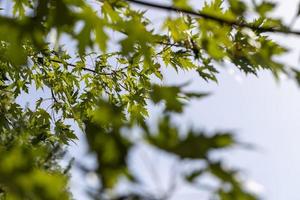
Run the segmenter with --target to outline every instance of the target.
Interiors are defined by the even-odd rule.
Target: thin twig
[[[111,73],[107,74],[108,73],[100,73],[92,69],[84,67],[80,68],[86,71],[92,72],[92,73],[104,75],[111,75]],[[64,62],[58,61],[60,60],[50,59],[51,62],[53,62],[61,64],[65,64],[72,67],[76,67],[76,65],[71,63]]]
[[[55,103],[58,103],[58,100],[56,98],[52,88],[50,88],[51,92],[51,95]]]
[[[83,69],[83,70],[91,72],[95,74],[102,75],[115,75],[115,74],[124,70],[128,68],[129,67],[125,67],[118,70],[112,70],[112,72],[99,72],[92,69],[85,67],[80,68]],[[65,62],[60,61],[55,59],[50,59],[51,62],[59,63],[60,64],[64,64],[72,67],[76,67],[76,65],[71,63]]]

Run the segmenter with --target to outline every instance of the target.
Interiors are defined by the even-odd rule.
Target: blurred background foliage
[[[62,167],[59,161],[64,158],[69,143],[77,141],[76,133],[66,121],[72,119],[84,132],[90,152],[97,158],[97,165],[94,171],[99,177],[100,186],[89,193],[91,199],[167,199],[169,194],[162,196],[135,191],[122,194],[113,191],[122,177],[136,185],[140,184],[134,174],[128,167],[128,155],[132,148],[142,141],[158,149],[188,162],[202,161],[206,164],[184,175],[187,182],[194,184],[204,176],[210,173],[219,183],[210,190],[212,199],[229,200],[229,199],[250,200],[260,198],[245,190],[237,170],[226,168],[223,160],[212,159],[211,154],[242,144],[228,131],[209,133],[192,129],[183,134],[179,125],[172,124],[172,116],[181,114],[190,100],[205,98],[208,94],[204,92],[191,92],[186,90],[187,83],[172,86],[163,84],[164,77],[161,71],[170,66],[177,71],[193,71],[206,81],[217,82],[218,67],[229,61],[246,74],[255,74],[260,70],[270,70],[276,79],[282,73],[299,82],[300,73],[295,68],[276,61],[276,57],[286,53],[287,49],[269,38],[267,33],[300,35],[282,23],[281,19],[269,17],[276,5],[266,1],[247,3],[240,0],[217,0],[207,1],[199,11],[187,0],[173,0],[167,5],[131,0],[95,0],[91,2],[80,0],[13,0],[1,2],[0,19],[0,185],[0,199],[17,200],[31,199],[36,200],[73,199],[69,186],[70,167],[76,167],[87,172],[94,170],[84,168],[84,163],[79,163],[71,159],[69,165]],[[175,14],[165,18],[162,27],[158,27],[149,19],[145,15],[147,9],[161,9]],[[15,100],[26,92],[34,96],[36,91],[42,91],[44,95],[35,102],[34,108],[19,105]],[[164,108],[157,126],[153,127],[148,124],[149,103],[158,104]],[[64,36],[76,44],[76,48],[71,52],[66,51]],[[136,130],[140,133],[137,139],[130,133]],[[111,37],[112,33],[118,37],[116,45]]]

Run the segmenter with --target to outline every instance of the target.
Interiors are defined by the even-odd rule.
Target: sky
[[[244,173],[247,187],[251,190],[260,193],[263,198],[267,200],[284,200],[288,199],[295,200],[300,199],[299,187],[300,183],[300,122],[300,88],[292,81],[282,77],[280,81],[276,81],[269,72],[261,72],[258,77],[252,76],[245,76],[237,71],[234,67],[229,64],[218,77],[219,84],[207,83],[197,78],[197,75],[188,73],[177,75],[168,71],[166,83],[178,83],[178,77],[180,77],[180,82],[193,81],[188,89],[200,91],[208,91],[213,94],[208,98],[200,101],[193,101],[186,110],[184,115],[177,120],[178,124],[191,126],[211,131],[218,130],[233,130],[240,141],[252,144],[257,148],[253,151],[238,149],[238,148],[223,154],[226,158],[228,165],[235,167],[241,168]],[[289,36],[275,36],[274,34],[273,38],[281,44],[291,49],[289,54],[279,59],[286,63],[298,66],[300,53],[299,46],[300,38]],[[298,0],[288,0],[282,1],[278,0],[279,5],[274,15],[283,17],[285,22],[289,23],[294,16],[298,8]],[[156,163],[157,169],[161,170],[160,176],[164,180],[168,181],[167,173],[172,167],[172,161],[168,161],[163,154],[159,156],[154,152],[151,159]],[[205,198],[201,193],[184,185],[180,184],[181,190],[171,199],[199,199],[199,197]],[[300,20],[294,26],[295,30],[300,24]],[[158,19],[160,15],[155,15]]]
[[[299,186],[300,178],[300,88],[292,81],[282,77],[280,81],[276,81],[269,72],[261,72],[258,77],[252,76],[246,76],[238,72],[234,66],[227,64],[222,70],[218,77],[219,83],[208,83],[198,78],[196,74],[188,73],[177,74],[170,70],[165,71],[166,84],[191,81],[189,88],[191,90],[212,92],[211,96],[200,101],[192,101],[186,109],[184,115],[176,119],[176,123],[184,127],[190,126],[210,131],[221,130],[233,130],[240,141],[255,145],[255,150],[248,150],[237,148],[228,152],[224,152],[220,156],[225,157],[228,165],[241,168],[248,188],[258,193],[266,200],[300,200]],[[140,145],[133,152],[131,158],[131,166],[145,181],[145,187],[150,191],[154,191],[160,188],[167,189],[170,182],[176,181],[178,190],[173,196],[171,200],[188,199],[206,199],[205,194],[182,183],[178,177],[173,177],[171,172],[178,161],[173,157],[169,157],[144,145]],[[286,63],[298,66],[300,55],[300,38],[289,36],[274,36],[273,38],[280,43],[292,49],[291,53],[279,59]],[[92,173],[86,177],[82,177],[79,172],[73,170],[72,189],[75,199],[85,200],[82,189],[84,184],[95,185],[95,177]],[[276,11],[276,15],[283,17],[286,22],[290,22],[298,7],[298,0],[287,0],[283,1],[277,0],[279,6]],[[85,154],[84,138],[79,134],[81,142],[72,145],[70,150],[72,155],[93,166],[95,161]],[[154,16],[157,21],[163,16],[163,12],[156,11],[148,14]],[[151,107],[151,119],[157,118],[159,113],[155,107]],[[23,96],[21,102],[31,101],[31,97]],[[300,20],[295,25],[295,30],[300,24]],[[155,163],[152,167],[150,163]],[[120,186],[120,190],[125,189]]]
[[[245,76],[236,71],[230,64],[219,77],[219,84],[206,84],[196,78],[193,77],[192,89],[201,89],[210,91],[214,94],[208,98],[198,102],[192,102],[187,110],[184,119],[180,119],[181,123],[187,122],[197,126],[203,127],[208,130],[221,130],[225,129],[234,130],[238,138],[242,141],[256,145],[258,150],[252,151],[248,151],[235,149],[226,155],[227,161],[231,166],[240,167],[249,179],[247,184],[251,189],[261,193],[264,199],[271,200],[300,199],[299,187],[300,183],[300,158],[299,154],[300,150],[300,89],[294,82],[281,76],[281,81],[276,82],[268,72],[260,72],[259,77],[251,76]],[[286,63],[292,64],[298,67],[299,63],[299,38],[290,36],[272,36],[275,40],[293,50],[291,53],[279,59]],[[290,22],[296,11],[298,6],[298,1],[294,0],[287,0],[283,1],[276,1],[280,4],[276,11],[276,15],[283,17],[286,22]],[[169,80],[171,82],[176,78],[170,77]],[[191,79],[187,74],[186,79]],[[295,28],[300,25],[296,23]]]

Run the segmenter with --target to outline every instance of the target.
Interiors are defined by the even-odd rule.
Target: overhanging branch
[[[300,31],[295,31],[288,29],[279,29],[272,27],[262,27],[253,25],[248,23],[244,23],[230,20],[215,16],[200,12],[196,12],[191,10],[169,6],[154,3],[146,2],[138,0],[124,0],[128,2],[150,7],[160,9],[166,10],[168,11],[179,12],[197,17],[203,18],[215,21],[219,23],[224,24],[231,26],[235,26],[247,28],[258,31],[262,32],[277,33],[289,34],[294,35],[299,35],[300,37]]]

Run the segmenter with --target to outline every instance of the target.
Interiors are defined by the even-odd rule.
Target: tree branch
[[[76,67],[76,65],[71,63],[64,62],[58,61],[60,60],[50,59],[51,62],[53,62],[61,64],[65,64],[72,67]],[[100,73],[95,71],[95,70],[84,67],[82,67],[83,70],[91,72],[97,74],[98,74]],[[105,74],[107,73],[103,74],[104,75],[111,75],[109,74]],[[101,74],[102,76],[102,73]]]
[[[102,75],[112,75],[117,73],[127,68],[123,68],[119,70],[117,70],[110,72],[98,72],[92,69],[85,67],[80,68],[85,71],[87,71],[91,72],[95,74]],[[76,65],[71,63],[59,61],[60,60],[50,59],[51,62],[53,62],[61,64],[65,64],[72,67],[76,67]]]
[[[277,29],[273,27],[263,27],[254,25],[247,23],[230,20],[200,12],[196,12],[191,10],[169,6],[164,5],[160,4],[156,4],[148,2],[146,2],[138,0],[124,0],[128,2],[150,7],[159,9],[168,10],[166,11],[180,12],[197,17],[203,18],[215,21],[219,23],[224,24],[231,26],[236,26],[244,28],[249,28],[253,30],[264,32],[275,33],[281,33],[285,34],[298,35],[300,36],[300,31],[295,31],[288,29]]]

